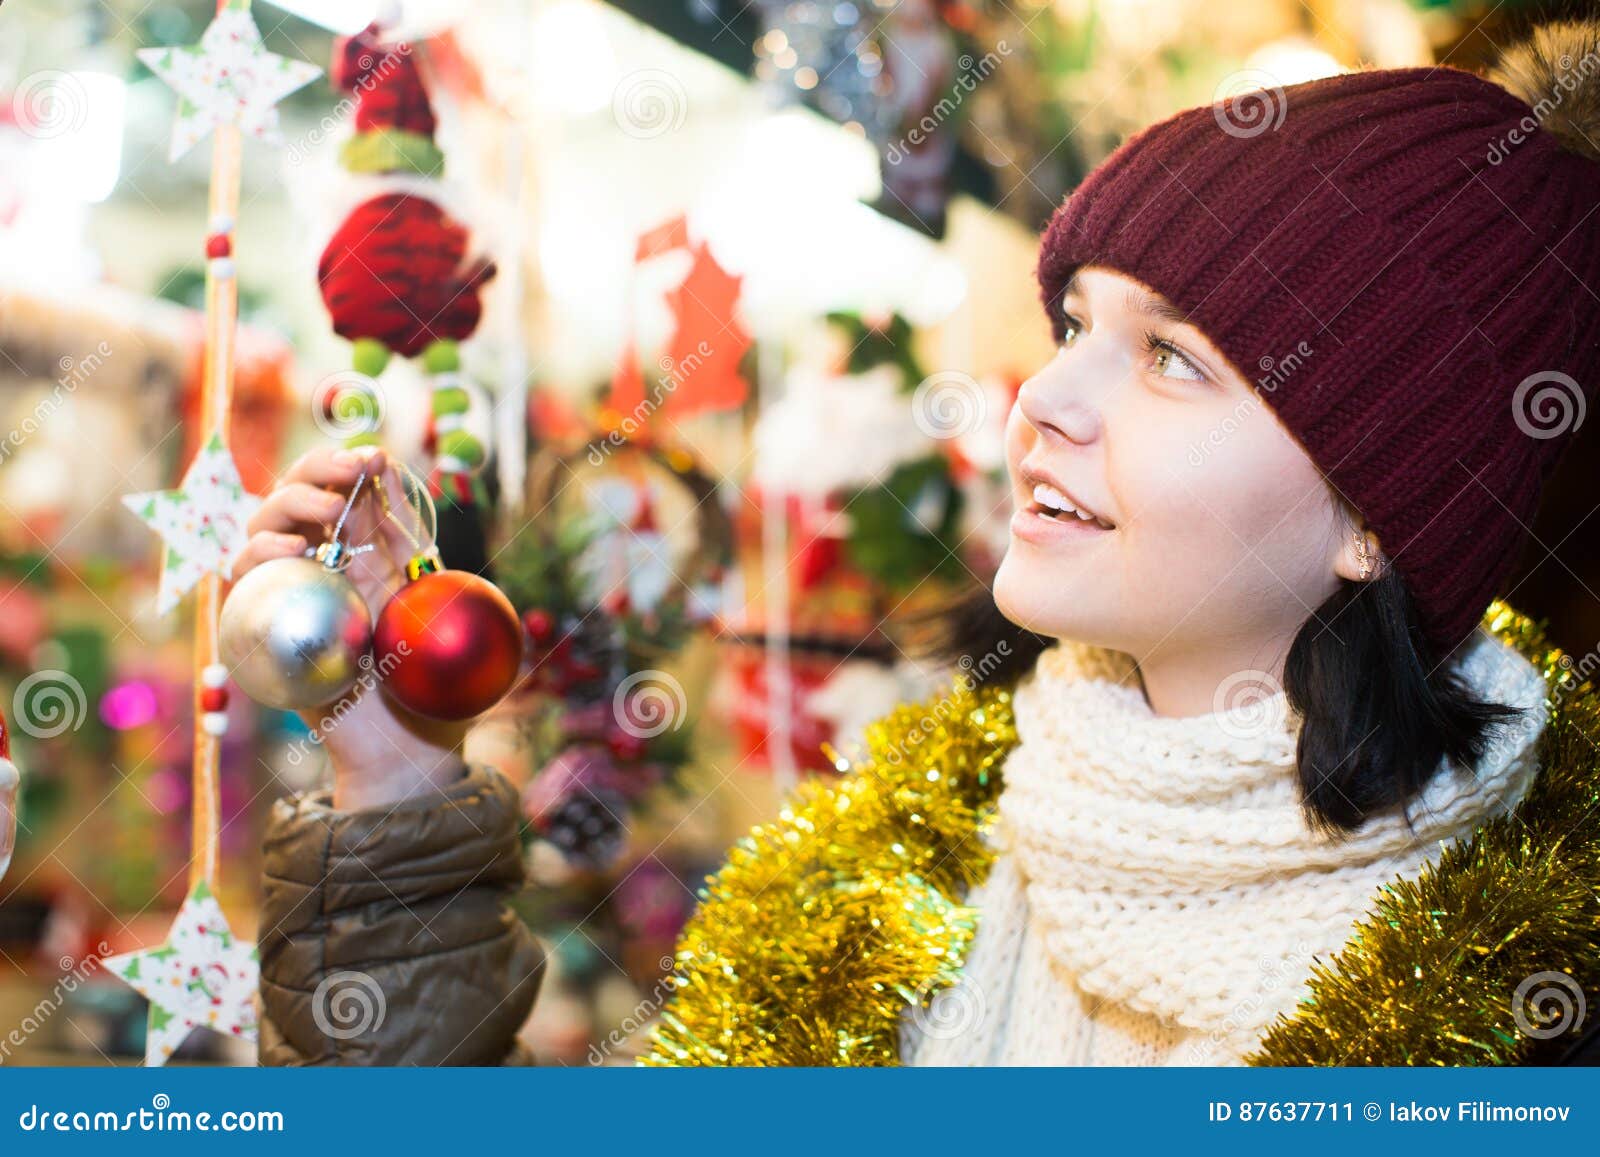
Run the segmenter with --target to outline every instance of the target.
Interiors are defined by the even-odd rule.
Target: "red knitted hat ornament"
[[[1510,574],[1545,482],[1593,399],[1600,376],[1600,24],[1548,25],[1502,59],[1492,81],[1453,67],[1366,70],[1249,94],[1178,114],[1133,136],[1096,169],[1055,213],[1044,234],[1038,270],[1044,304],[1059,331],[1059,297],[1077,267],[1096,264],[1126,273],[1168,298],[1230,359],[1335,486],[1364,516],[1411,593],[1427,642],[1441,658],[1469,637]]]
[[[350,212],[325,247],[318,268],[319,284],[336,333],[350,340],[373,338],[401,357],[415,357],[437,340],[463,341],[475,331],[481,316],[480,287],[494,275],[495,267],[487,258],[472,256],[469,231],[432,200],[411,193],[386,193],[363,202]]]
[[[476,331],[482,315],[481,290],[496,272],[492,261],[476,252],[470,230],[427,193],[443,186],[444,157],[434,138],[438,123],[429,92],[422,45],[391,38],[375,23],[357,34],[335,40],[330,74],[336,89],[353,94],[353,132],[340,149],[343,167],[389,189],[354,205],[327,243],[318,266],[319,286],[336,333],[352,341],[352,373],[332,375],[318,400],[323,412],[351,446],[377,441],[385,405],[376,381],[393,354],[419,360],[431,383],[431,417],[424,446],[435,458],[428,484],[433,495],[467,506],[487,499],[476,477],[487,462],[491,406],[484,391],[463,372],[458,346]]]

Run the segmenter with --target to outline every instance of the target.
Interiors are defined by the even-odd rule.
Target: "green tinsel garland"
[[[868,729],[866,757],[844,778],[802,785],[775,822],[754,829],[709,883],[679,945],[673,992],[642,1063],[652,1065],[881,1065],[898,1063],[898,1028],[904,1009],[956,981],[979,914],[959,899],[987,874],[993,858],[981,835],[992,820],[1003,761],[1016,740],[1009,687],[971,687],[962,679],[944,698],[898,708]],[[1586,992],[1600,992],[1600,792],[1593,770],[1600,747],[1600,706],[1589,683],[1570,679],[1567,662],[1530,620],[1497,602],[1484,624],[1529,657],[1552,685],[1553,718],[1540,744],[1542,773],[1514,816],[1493,820],[1410,881],[1397,876],[1334,959],[1314,964],[1307,995],[1294,1015],[1277,1019],[1248,1064],[1537,1064],[1570,1044],[1570,1035],[1528,1035],[1517,1023],[1539,1029],[1556,988],[1527,980],[1563,971]]]

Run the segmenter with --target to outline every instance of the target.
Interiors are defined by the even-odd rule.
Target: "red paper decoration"
[[[689,250],[692,262],[686,278],[667,295],[667,304],[676,322],[663,354],[661,389],[650,391],[662,410],[680,419],[699,412],[733,410],[744,404],[749,388],[738,368],[752,340],[738,317],[738,303],[742,280],[719,265],[706,243],[691,241],[684,217],[676,217],[639,237],[635,259],[638,264],[677,250]],[[638,364],[637,351],[631,338],[617,365],[607,405],[619,414],[647,413],[655,407],[646,407],[646,382]]]

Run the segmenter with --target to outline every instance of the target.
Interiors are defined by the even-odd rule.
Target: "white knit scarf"
[[[1028,919],[1038,921],[1048,953],[1090,996],[1110,999],[1204,1035],[1222,1056],[1241,1057],[1279,1011],[1292,1011],[1314,959],[1336,953],[1377,897],[1378,888],[1398,875],[1414,876],[1449,841],[1518,802],[1537,772],[1535,742],[1546,721],[1545,684],[1538,671],[1514,649],[1480,628],[1461,656],[1463,676],[1481,698],[1526,709],[1517,722],[1502,729],[1474,773],[1443,767],[1411,809],[1414,835],[1397,812],[1378,816],[1341,842],[1314,834],[1304,819],[1294,753],[1300,726],[1282,691],[1210,715],[1179,718],[1155,716],[1145,701],[1132,660],[1126,655],[1066,642],[1045,652],[1016,693],[1018,745],[1005,761],[997,839],[1025,881]]]

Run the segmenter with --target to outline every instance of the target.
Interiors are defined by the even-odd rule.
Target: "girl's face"
[[[1060,342],[1056,355],[1024,383],[1006,424],[1006,451],[1014,501],[1009,547],[994,582],[997,605],[1009,619],[1037,633],[1112,648],[1145,660],[1218,649],[1257,658],[1248,665],[1267,669],[1316,607],[1336,590],[1353,525],[1330,485],[1254,388],[1182,314],[1139,282],[1107,268],[1082,267],[1054,306]],[[1315,352],[1308,342],[1280,357],[1272,387],[1309,370]]]

